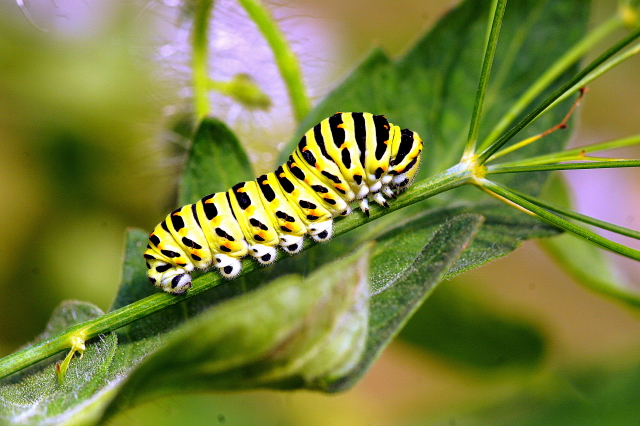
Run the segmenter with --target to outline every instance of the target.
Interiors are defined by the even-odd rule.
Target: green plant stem
[[[573,163],[548,164],[517,166],[493,165],[487,166],[486,170],[486,174],[516,173],[542,171],[564,170],[587,169],[620,168],[625,167],[640,167],[640,160],[624,160],[614,159],[616,160],[583,162]]]
[[[601,236],[596,233],[575,224],[568,220],[556,215],[545,209],[517,195],[510,190],[486,179],[477,179],[476,184],[484,190],[494,194],[508,203],[512,203],[556,226],[567,231],[571,232],[605,248],[619,254],[636,260],[640,260],[640,251],[634,249],[615,242]]]
[[[582,56],[609,34],[622,26],[622,20],[620,16],[616,15],[605,22],[589,33],[561,57],[534,82],[501,119],[484,140],[480,146],[480,150],[484,150],[501,135],[519,114],[538,96],[546,89],[564,72],[571,66],[577,62]]]
[[[481,70],[480,78],[470,125],[468,137],[464,152],[465,157],[472,155],[475,151],[475,145],[477,140],[480,122],[489,79],[494,58],[500,30],[506,6],[506,0],[498,0],[495,4],[493,18]]]
[[[196,121],[198,123],[211,112],[211,107],[208,98],[208,87],[209,83],[208,72],[208,35],[210,16],[213,5],[213,0],[202,0],[197,3],[191,37],[192,45],[192,74],[194,107],[195,111]]]
[[[239,0],[239,2],[256,25],[270,46],[280,73],[285,83],[292,106],[294,117],[298,123],[307,115],[311,108],[311,102],[309,98],[304,84],[302,72],[299,63],[295,54],[291,49],[284,35],[271,15],[268,10],[260,0]]]
[[[631,136],[588,145],[553,153],[533,157],[526,159],[499,164],[503,167],[510,167],[514,166],[518,167],[563,162],[561,161],[584,160],[584,154],[632,146],[640,144],[640,135]],[[494,156],[489,161],[493,161]]]
[[[640,42],[627,50],[602,64],[579,81],[551,104],[543,113],[551,109],[571,95],[587,85],[591,82],[610,70],[611,69],[640,52]]]
[[[578,213],[574,211],[559,207],[531,196],[512,189],[509,189],[512,193],[522,198],[543,208],[581,222],[621,235],[640,240],[640,232],[604,221],[593,218],[589,216]]]
[[[482,165],[496,152],[517,134],[535,119],[553,103],[571,89],[586,76],[619,52],[640,36],[640,27],[629,34],[593,61],[548,97],[530,113],[507,132],[478,156],[478,164]]]
[[[197,295],[216,286],[226,280],[216,272],[210,272],[193,280],[193,286],[185,295],[177,296],[166,293],[157,293],[135,302],[97,318],[69,328],[57,335],[14,353],[0,360],[0,378],[7,376],[70,347],[74,336],[87,340],[115,330],[136,320]],[[358,212],[336,222],[333,235],[337,236],[394,211],[471,181],[471,172],[461,165],[457,165],[428,179],[416,183],[397,199],[390,203],[390,207],[371,206],[369,219]],[[260,268],[257,262],[247,258],[242,261],[241,276]],[[304,247],[305,251],[318,243],[306,238]],[[278,252],[277,260],[289,256],[281,252]]]

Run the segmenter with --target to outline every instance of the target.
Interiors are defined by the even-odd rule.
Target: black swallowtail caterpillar
[[[241,271],[240,259],[249,254],[263,265],[275,261],[277,245],[290,254],[295,254],[302,249],[304,235],[309,234],[316,242],[328,241],[332,235],[333,217],[351,214],[350,202],[360,199],[360,208],[367,216],[369,198],[387,208],[386,197],[392,198],[411,184],[419,168],[423,142],[416,132],[393,125],[384,116],[367,113],[337,113],[307,131],[288,161],[273,172],[260,176],[255,181],[240,182],[227,191],[208,195],[194,204],[186,205],[172,212],[154,229],[144,254],[147,264],[147,275],[153,284],[170,293],[182,294],[192,286],[189,273],[196,269],[206,269],[214,265],[225,278],[235,278]]]

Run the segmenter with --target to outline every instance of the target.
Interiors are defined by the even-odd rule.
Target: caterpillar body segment
[[[147,275],[153,284],[170,293],[182,294],[191,287],[190,273],[195,269],[217,268],[224,277],[233,278],[241,272],[241,258],[250,255],[263,265],[274,262],[278,246],[291,255],[301,251],[305,234],[320,242],[329,240],[333,233],[333,217],[349,215],[352,211],[351,202],[359,200],[361,210],[368,215],[368,201],[372,200],[387,208],[387,198],[393,198],[412,183],[419,168],[423,142],[417,133],[391,124],[384,116],[367,113],[336,113],[306,132],[285,164],[253,181],[240,182],[227,191],[208,195],[195,203],[184,206],[171,213],[152,232],[144,255],[147,265]]]

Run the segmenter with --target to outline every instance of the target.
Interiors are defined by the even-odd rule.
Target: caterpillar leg
[[[333,222],[332,218],[322,222],[314,223],[310,224],[308,228],[312,239],[318,242],[324,242],[330,240],[333,234]]]
[[[370,214],[369,211],[369,203],[368,198],[364,198],[360,200],[360,208],[363,213],[364,213],[368,218]]]
[[[383,195],[379,192],[377,192],[373,197],[374,201],[383,207],[388,208],[389,206],[386,200]]]
[[[396,198],[396,196],[392,189],[388,186],[386,185],[382,187],[381,192],[386,196],[389,198],[394,199]]]
[[[178,275],[172,277],[170,286],[171,290],[165,289],[165,290],[173,293],[177,295],[185,293],[188,289],[192,287],[192,283],[190,275],[186,273]]]
[[[187,271],[182,268],[178,268],[175,266],[160,260],[149,260],[150,266],[147,272],[147,274],[151,282],[157,287],[161,288],[165,291],[175,294],[183,294],[192,286],[191,282],[191,278]]]
[[[346,216],[352,213],[353,210],[349,205],[345,210],[340,213],[341,216]]]
[[[261,244],[256,244],[251,246],[249,251],[252,256],[260,263],[264,265],[270,264],[275,260],[277,252],[276,248],[274,247]]]
[[[280,245],[287,253],[291,254],[295,254],[301,251],[303,244],[303,236],[285,235],[280,237]]]
[[[370,189],[369,188],[366,184],[362,184],[358,193],[356,197],[357,199],[361,199],[365,197],[369,194]]]
[[[241,261],[237,258],[221,253],[214,255],[214,266],[218,268],[222,276],[229,279],[235,278],[240,272],[242,268]]]
[[[378,181],[371,185],[369,189],[370,193],[375,193],[379,192],[383,184],[381,181]]]

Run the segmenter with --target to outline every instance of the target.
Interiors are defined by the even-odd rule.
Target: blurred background
[[[187,141],[174,128],[190,102],[188,25],[180,11],[180,0],[149,1],[55,0],[4,0],[0,5],[0,229],[5,240],[0,248],[0,357],[11,352],[41,333],[54,307],[64,299],[86,300],[107,310],[118,288],[124,231],[128,226],[150,230],[171,207]],[[534,241],[511,255],[443,284],[359,384],[350,391],[333,397],[309,392],[282,393],[256,392],[227,395],[190,395],[157,400],[115,417],[111,424],[344,425],[571,424],[637,424],[640,399],[640,316],[622,305],[582,288],[551,261]],[[400,55],[457,2],[437,0],[374,1],[298,0],[268,4],[299,55],[312,97],[319,99],[336,84],[376,45],[393,57]],[[266,45],[235,1],[217,0],[211,36],[211,78],[225,82],[238,73],[249,73],[271,99],[269,111],[249,109],[219,94],[212,94],[213,114],[230,124],[244,143],[259,173],[272,169],[276,150],[289,140],[295,128],[285,91]],[[572,144],[586,144],[639,133],[640,60],[637,56],[593,83],[579,111],[579,129]],[[640,229],[640,172],[630,169],[575,172],[567,175],[578,211],[631,228]],[[619,281],[640,291],[639,266],[611,255],[611,262],[618,267]],[[615,12],[615,1],[593,0],[593,25]],[[631,149],[619,154],[638,158],[640,151]],[[447,346],[454,334],[458,347]],[[488,354],[482,359],[473,351]]]

